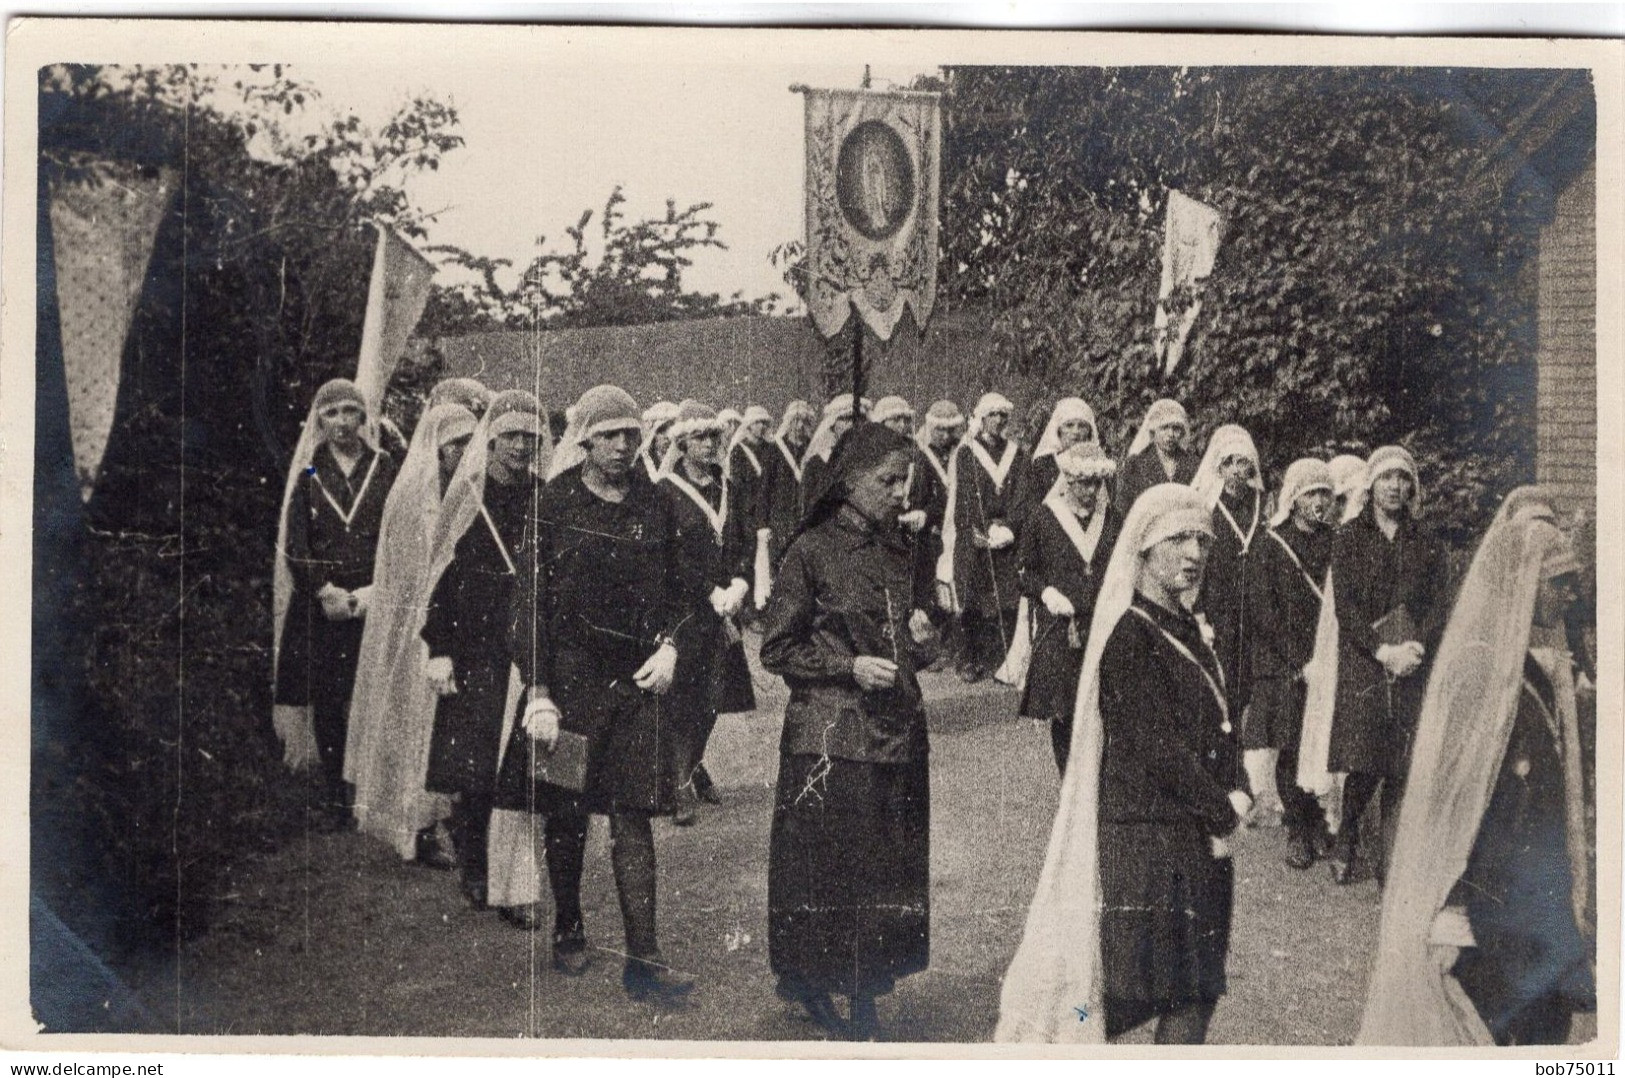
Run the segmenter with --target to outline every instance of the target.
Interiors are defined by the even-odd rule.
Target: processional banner
[[[853,308],[880,339],[888,341],[905,307],[912,308],[916,324],[924,326],[934,304],[937,258],[940,143],[940,95],[931,92],[796,89],[805,96],[806,166],[806,300],[815,325],[826,338],[840,332]]]
[[[1169,301],[1175,288],[1194,290],[1212,273],[1220,241],[1223,220],[1216,209],[1171,188],[1168,195],[1161,281],[1155,320],[1155,349],[1163,364],[1164,374],[1171,373],[1180,361],[1189,334],[1201,309],[1201,298],[1193,298],[1189,305],[1171,313]]]
[[[379,233],[370,283],[356,377],[357,386],[368,403],[370,416],[378,417],[385,389],[428,300],[435,271],[434,265],[411,245],[386,226],[378,225]]]

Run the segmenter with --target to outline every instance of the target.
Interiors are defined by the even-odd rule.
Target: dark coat
[[[337,692],[347,701],[354,675],[354,663],[363,624],[360,618],[329,622],[316,595],[326,583],[349,591],[370,584],[385,502],[397,475],[397,465],[387,453],[365,448],[350,476],[345,475],[326,444],[316,447],[311,469],[297,479],[288,505],[286,525],[286,552],[293,585],[280,643],[275,702],[293,706],[318,705]]]
[[[1289,522],[1277,529],[1273,527],[1255,540],[1249,577],[1251,632],[1247,655],[1253,680],[1245,737],[1249,748],[1297,746],[1301,733],[1304,695],[1302,671],[1312,655],[1324,586],[1331,556],[1332,532],[1324,529],[1306,533]]]
[[[1224,493],[1212,514],[1213,539],[1201,589],[1194,609],[1206,616],[1215,633],[1214,648],[1224,669],[1231,711],[1238,723],[1250,697],[1251,671],[1247,658],[1251,630],[1248,598],[1254,552],[1268,527],[1260,493],[1250,489],[1237,500]]]
[[[1070,723],[1073,717],[1083,652],[1104,568],[1109,561],[1121,523],[1110,505],[1095,510],[1107,514],[1092,560],[1086,563],[1050,508],[1041,503],[1031,508],[1019,538],[1018,553],[1022,594],[1028,598],[1032,621],[1032,652],[1020,712],[1022,716]],[[1055,587],[1074,605],[1074,618],[1058,618],[1046,609],[1040,598],[1047,587]]]
[[[1569,1012],[1594,1006],[1595,985],[1589,968],[1593,955],[1575,919],[1571,897],[1573,878],[1568,856],[1565,778],[1552,685],[1543,670],[1531,657],[1526,663],[1517,713],[1496,783],[1464,873],[1450,901],[1465,906],[1476,946],[1462,951],[1454,971],[1498,1043],[1504,1044],[1526,1014],[1552,1003]]]
[[[797,448],[771,439],[764,443],[761,455],[764,472],[764,496],[768,525],[773,533],[769,548],[771,564],[776,569],[795,534],[804,512],[804,480],[785,456],[786,449],[799,460],[806,446]]]
[[[1020,498],[1022,509],[1020,514],[1023,521],[1031,513],[1040,506],[1054,486],[1060,475],[1055,455],[1047,453],[1040,457],[1033,457],[1029,463]]]
[[[1381,532],[1369,504],[1357,518],[1340,528],[1333,540],[1332,571],[1339,635],[1337,690],[1329,754],[1330,770],[1403,776],[1408,763],[1409,747],[1426,680],[1449,607],[1443,555],[1433,535],[1411,517],[1401,521],[1392,542]],[[1380,642],[1374,625],[1403,605],[1417,628],[1427,657],[1419,671],[1391,684],[1375,655]]]
[[[676,713],[702,725],[710,715],[754,710],[755,704],[750,676],[737,626],[726,624],[709,603],[712,589],[729,587],[735,578],[752,583],[755,533],[749,522],[750,506],[736,503],[729,483],[726,513],[720,535],[704,511],[674,481],[667,479],[659,487],[671,504],[671,516],[676,524],[680,551],[679,572],[687,616],[685,631],[693,646],[680,651],[676,679],[666,702]],[[714,511],[723,507],[724,478],[714,469],[710,484],[694,488]]]
[[[1194,454],[1182,451],[1177,455],[1174,475],[1170,478],[1164,470],[1155,447],[1151,446],[1140,453],[1125,460],[1118,473],[1113,502],[1125,516],[1139,495],[1153,486],[1169,482],[1189,484],[1194,477],[1199,461]]]
[[[742,514],[741,527],[751,538],[753,554],[755,533],[760,528],[768,527],[767,472],[767,455],[778,451],[766,440],[752,447],[742,440],[734,446],[728,461],[728,478],[730,486],[730,512]]]
[[[926,579],[934,579],[937,562],[942,552],[942,530],[947,513],[949,490],[945,479],[947,464],[931,450],[916,447],[912,463],[912,478],[906,503],[908,510],[920,509],[926,513],[926,523],[919,531],[910,533],[915,557],[919,563],[916,572]],[[926,603],[926,609],[934,613],[937,609],[933,600]],[[932,464],[933,459],[943,466],[942,475]]]
[[[955,450],[954,473],[956,483],[954,577],[963,610],[990,618],[1013,612],[1019,604],[1020,584],[1017,569],[1017,547],[1013,544],[1001,550],[992,550],[985,544],[990,527],[1002,524],[1019,537],[1021,504],[1027,466],[1026,452],[1017,445],[1010,468],[1003,483],[998,485],[967,444]],[[995,465],[1002,460],[1008,441],[1002,438],[994,445],[983,444]]]
[[[674,742],[664,699],[637,689],[632,677],[668,636],[675,640],[679,656],[697,643],[690,631],[682,570],[682,546],[671,500],[635,465],[626,496],[618,504],[601,499],[584,485],[579,466],[562,473],[547,488],[527,526],[518,561],[520,576],[512,607],[511,652],[526,686],[545,686],[560,711],[561,727],[587,738],[587,783],[580,796],[531,778],[527,768],[530,740],[517,722],[499,783],[498,805],[542,811],[671,812],[675,786]]]
[[[1178,639],[1216,682],[1223,683],[1213,651],[1204,643],[1194,616],[1169,611],[1137,593],[1132,607],[1118,622],[1103,650],[1100,672],[1100,708],[1104,737],[1100,785],[1100,816],[1102,823],[1155,823],[1199,831],[1214,837],[1227,835],[1240,823],[1227,794],[1240,786],[1238,739],[1233,730],[1225,730],[1224,713],[1201,669],[1169,642],[1164,632]]]
[[[431,657],[451,658],[458,691],[437,701],[425,786],[433,792],[490,794],[496,783],[511,668],[506,642],[518,555],[527,516],[542,487],[539,480],[499,484],[488,478],[484,490],[484,507],[492,524],[477,514],[457,544],[452,559],[433,588],[421,634]]]
[[[780,751],[786,755],[815,754],[866,762],[892,764],[922,759],[927,751],[926,725],[908,623],[912,610],[929,605],[930,579],[921,577],[899,528],[881,532],[850,509],[842,509],[798,538],[787,553],[766,612],[761,658],[765,669],[784,678],[790,690]],[[852,677],[852,661],[860,654],[891,658],[898,664],[898,683],[889,691],[865,692]]]

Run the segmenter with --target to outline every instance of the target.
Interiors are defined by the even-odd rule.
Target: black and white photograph
[[[18,20],[7,38],[3,446],[6,708],[20,751],[5,766],[5,1049],[48,1054],[58,1046],[314,1052],[508,1054],[1071,1058],[1206,1047],[1216,1058],[1319,1053],[1613,1059],[1619,1054],[1620,616],[1621,319],[1621,41],[370,23]]]

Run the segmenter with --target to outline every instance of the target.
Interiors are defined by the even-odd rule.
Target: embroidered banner
[[[1166,213],[1166,226],[1159,300],[1155,316],[1155,349],[1163,361],[1164,374],[1171,373],[1180,361],[1187,338],[1201,308],[1201,300],[1193,298],[1189,305],[1177,311],[1170,312],[1169,299],[1176,288],[1194,290],[1212,272],[1220,240],[1222,221],[1218,211],[1176,190],[1169,189]]]
[[[888,341],[906,305],[912,308],[916,324],[924,326],[934,304],[937,252],[940,143],[940,103],[936,93],[819,90],[797,87],[805,96],[806,164],[805,188],[807,304],[815,325],[826,338],[840,332],[853,308],[880,339]]]

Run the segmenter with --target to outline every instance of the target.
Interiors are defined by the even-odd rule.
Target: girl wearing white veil
[[[1128,513],[1101,585],[1086,645],[1074,720],[1073,744],[1044,865],[1020,945],[1003,983],[997,1041],[1096,1043],[1158,1015],[1158,1042],[1201,1041],[1223,982],[1223,962],[1228,943],[1231,873],[1224,841],[1251,805],[1246,794],[1235,787],[1240,767],[1217,664],[1178,596],[1198,584],[1212,523],[1207,505],[1184,484],[1161,484],[1147,490]]]
[[[1360,515],[1369,496],[1370,478],[1366,461],[1356,456],[1346,454],[1333,457],[1327,464],[1333,476],[1334,492],[1339,507],[1338,524],[1347,523]]]
[[[1441,641],[1421,707],[1406,794],[1401,806],[1377,949],[1358,1044],[1426,1046],[1546,1044],[1566,1041],[1572,1012],[1594,1005],[1593,945],[1585,938],[1590,906],[1582,777],[1571,660],[1562,646],[1562,618],[1579,564],[1566,537],[1546,518],[1514,509],[1488,531],[1469,570]]]
[[[449,799],[424,790],[424,776],[436,699],[423,674],[428,655],[419,637],[428,600],[427,581],[433,535],[448,478],[447,465],[454,469],[477,424],[475,414],[460,403],[431,406],[417,424],[401,473],[386,502],[374,570],[372,611],[363,634],[345,758],[345,778],[356,786],[355,813],[359,830],[389,842],[403,859],[435,862],[434,828],[450,811]]]
[[[1239,722],[1249,702],[1251,690],[1249,605],[1254,544],[1267,528],[1260,457],[1250,434],[1239,425],[1225,424],[1214,430],[1191,484],[1213,512],[1214,539],[1209,565],[1193,608],[1208,620],[1217,636],[1214,645],[1228,677],[1229,707]]]
[[[347,379],[333,379],[317,390],[289,467],[280,516],[273,575],[273,726],[284,746],[286,764],[296,771],[319,763],[327,789],[321,823],[338,827],[346,815],[343,763],[348,709],[371,591],[372,569],[385,500],[396,475],[396,461],[376,447],[376,425],[359,390]]]
[[[1156,401],[1148,409],[1128,449],[1119,469],[1114,502],[1126,513],[1140,493],[1154,485],[1166,482],[1189,483],[1194,475],[1197,462],[1187,445],[1191,430],[1191,422],[1185,408],[1179,402],[1165,398]]]
[[[828,468],[833,451],[840,438],[853,423],[853,399],[851,393],[842,393],[831,399],[824,407],[821,419],[810,440],[801,462],[803,491],[822,490],[822,474]],[[858,404],[859,415],[867,417],[873,402],[864,397]]]

